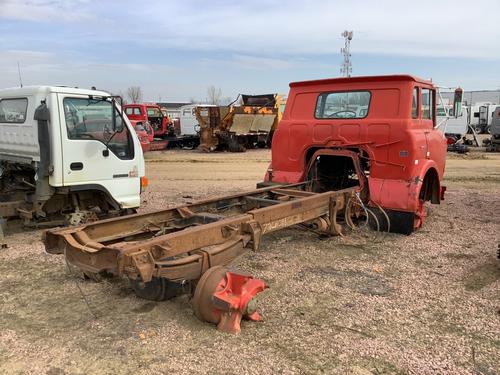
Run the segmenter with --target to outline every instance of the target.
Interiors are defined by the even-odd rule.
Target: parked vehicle
[[[210,110],[208,119],[204,118],[206,116],[200,112],[202,108],[195,108],[194,112],[197,117],[198,123],[200,127],[200,139],[201,137],[200,149],[206,152],[217,150],[228,150],[232,152],[240,152],[250,148],[260,147],[269,147],[275,130],[281,118],[282,97],[277,94],[265,94],[263,95],[241,95],[241,102],[237,105],[238,98],[227,107],[219,107],[218,111],[214,110]]]
[[[164,115],[159,106],[154,103],[136,103],[132,104],[124,105],[124,111],[138,135],[144,152],[155,150],[165,149],[168,142],[163,139],[169,134],[169,130],[172,130],[171,123],[169,117]]]
[[[264,185],[310,181],[312,191],[340,190],[355,185],[363,187],[359,199],[377,215],[379,224],[393,231],[407,234],[421,227],[426,217],[426,201],[439,205],[445,190],[441,184],[445,166],[446,140],[442,132],[437,129],[436,106],[436,88],[431,82],[407,75],[341,78],[291,83],[288,101],[283,117],[274,135],[272,147],[272,160],[267,172]],[[456,95],[454,108],[459,108],[462,101],[461,95]],[[380,212],[381,208],[387,213],[388,221]]]
[[[150,126],[152,129],[154,138],[164,138],[170,135],[174,135],[171,121],[167,112],[166,116],[157,104],[153,103],[136,103],[124,105],[124,110],[127,116],[133,125],[140,124],[144,126]]]
[[[180,125],[180,111],[175,110],[169,111],[165,108],[161,108],[161,112],[165,117],[169,117],[172,125],[173,127],[173,133],[178,136],[182,134],[181,132]]]
[[[451,104],[447,104],[442,101],[441,95],[439,95],[440,100],[438,100],[437,109],[437,118],[436,120],[437,124],[436,128],[443,132],[447,140],[448,147],[448,151],[463,153],[468,151],[468,146],[462,143],[463,137],[467,134],[469,129],[468,120],[468,110],[464,103],[453,102],[457,104],[456,108]],[[455,96],[463,97],[463,91],[460,87],[455,90]]]
[[[197,117],[195,112],[196,108],[200,108],[200,110],[205,111],[200,115],[206,119],[207,114],[204,112],[208,111],[208,108],[213,108],[217,107],[216,105],[202,104],[188,104],[180,108],[180,130],[182,134],[189,135],[199,135],[200,129],[199,121]]]
[[[150,151],[151,151],[151,143],[155,140],[152,136],[153,133],[151,127],[146,127],[141,124],[136,124],[134,128],[138,138],[140,142],[143,153]]]
[[[483,103],[478,103],[470,107],[469,116],[469,122],[470,126],[474,128],[475,132],[479,134],[484,133],[490,133],[491,128],[491,124],[493,113],[497,105],[487,102]]]
[[[492,119],[490,131],[491,137],[486,143],[487,151],[494,152],[500,152],[500,104],[494,108]]]
[[[76,224],[87,220],[133,212],[140,204],[140,193],[146,185],[143,155],[138,137],[119,105],[120,99],[102,91],[50,86],[35,86],[0,90],[0,218],[21,217],[27,225]]]
[[[168,148],[183,147],[194,148],[198,146],[199,140],[197,134],[183,134],[178,122],[171,120],[167,111],[161,108],[156,103],[136,103],[123,106],[127,115],[134,127],[140,126],[144,128],[148,134],[148,138],[150,143],[149,150],[160,150]]]
[[[439,130],[441,130],[449,140],[449,143],[455,143],[461,139],[467,133],[468,127],[468,113],[467,108],[463,103],[459,113],[456,117],[452,105],[438,106],[437,111],[437,121]]]

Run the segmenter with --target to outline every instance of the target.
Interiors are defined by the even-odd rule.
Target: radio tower
[[[343,61],[340,70],[341,75],[345,77],[350,77],[352,72],[352,67],[350,49],[350,43],[353,37],[353,31],[349,31],[345,30],[341,35],[345,40],[345,44],[344,48],[341,48],[341,53],[343,53]]]

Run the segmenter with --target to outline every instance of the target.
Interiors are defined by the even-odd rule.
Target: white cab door
[[[92,99],[84,95],[58,94],[59,118],[61,125],[61,135],[63,155],[63,185],[67,186],[103,190],[107,191],[123,208],[139,207],[140,201],[140,174],[142,167],[142,153],[134,139],[135,134],[125,121],[121,117],[117,108],[114,112],[112,100]],[[116,134],[113,129],[113,115],[116,119],[118,126],[123,122],[123,130]]]

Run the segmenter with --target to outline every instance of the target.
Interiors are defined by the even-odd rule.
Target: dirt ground
[[[447,194],[444,203],[430,208],[430,215],[423,229],[409,236],[363,232],[344,237],[320,239],[314,233],[290,229],[266,237],[259,252],[246,254],[233,265],[234,269],[246,271],[265,280],[271,286],[258,299],[264,322],[244,322],[239,337],[221,333],[212,326],[195,319],[187,296],[156,303],[138,299],[124,280],[109,280],[99,283],[81,280],[68,272],[62,256],[45,254],[41,241],[41,230],[9,235],[10,248],[0,251],[0,374],[155,374],[159,373],[220,374],[328,373],[335,374],[500,374],[500,261],[496,259],[496,249],[500,240],[500,155],[473,153],[466,156],[449,155],[446,176]],[[201,154],[191,151],[156,152],[148,154],[147,171],[151,184],[144,198],[143,210],[151,210],[201,198],[254,188],[256,182],[262,179],[270,158],[269,150],[237,154]]]

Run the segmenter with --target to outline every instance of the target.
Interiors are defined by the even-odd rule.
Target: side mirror
[[[463,95],[463,91],[460,87],[456,89],[454,93],[453,112],[454,117],[457,118],[462,114],[462,107]]]
[[[124,127],[123,118],[123,108],[124,107],[120,106],[120,110],[118,113],[116,106],[117,103],[115,98],[113,98],[112,103],[112,121],[113,131],[118,133],[123,131]]]

